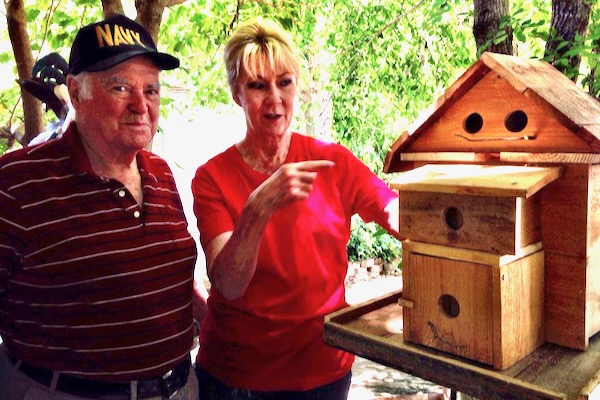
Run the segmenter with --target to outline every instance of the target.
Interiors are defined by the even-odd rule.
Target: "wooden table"
[[[559,399],[600,400],[600,334],[591,338],[588,350],[584,352],[547,343],[513,366],[502,371],[420,345],[404,342],[402,332],[402,309],[397,303],[402,294],[398,291],[339,311],[325,317],[324,339],[326,343],[379,363],[480,399]]]

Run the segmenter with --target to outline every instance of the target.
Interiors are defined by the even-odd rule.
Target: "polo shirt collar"
[[[72,122],[66,131],[63,135],[65,141],[70,152],[70,156],[72,163],[73,169],[76,174],[87,174],[96,175],[92,167],[82,143],[80,134],[76,127],[76,123]]]
[[[76,126],[76,123],[70,123],[68,130],[62,135],[70,152],[70,157],[72,161],[73,170],[77,174],[89,174],[94,176],[98,176],[93,169],[82,143],[81,136]],[[138,167],[143,177],[146,171],[154,181],[157,181],[156,175],[159,171],[155,169],[152,163],[149,163],[147,159],[142,155],[147,154],[145,150],[141,150],[136,156]]]

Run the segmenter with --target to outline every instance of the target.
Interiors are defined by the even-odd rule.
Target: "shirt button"
[[[138,211],[136,210],[133,214],[133,215],[135,218],[139,218],[141,215],[140,211]]]
[[[125,197],[126,193],[125,190],[119,190],[118,195],[118,196],[122,198]]]

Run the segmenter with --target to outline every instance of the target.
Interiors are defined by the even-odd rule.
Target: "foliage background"
[[[221,58],[223,46],[231,30],[241,21],[260,15],[274,18],[293,34],[306,59],[297,117],[297,128],[310,135],[327,137],[345,144],[376,171],[380,171],[387,150],[409,122],[413,121],[454,79],[478,58],[472,31],[473,19],[473,3],[456,0],[200,0],[187,2],[165,9],[159,35],[159,50],[175,53],[182,59],[182,68],[168,76],[168,83],[177,95],[166,93],[163,110],[164,115],[184,114],[187,110],[202,107],[232,107]],[[26,0],[25,4],[31,43],[36,59],[55,50],[68,60],[69,47],[78,28],[101,17],[101,3],[97,0]],[[551,0],[511,1],[511,18],[504,22],[513,26],[515,55],[542,58],[551,16]],[[19,130],[19,88],[14,79],[7,79],[0,87],[0,122]],[[17,77],[7,30],[0,25],[0,64],[5,75]],[[590,44],[598,32],[599,10],[596,6],[591,19],[587,53],[591,58]],[[123,0],[127,16],[135,18],[135,8],[133,0]],[[585,52],[584,41],[577,51]]]

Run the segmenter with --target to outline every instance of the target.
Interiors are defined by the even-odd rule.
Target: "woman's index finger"
[[[301,170],[314,171],[321,170],[326,168],[330,168],[336,165],[334,161],[328,160],[310,160],[306,161],[302,161],[297,163],[297,167]]]

